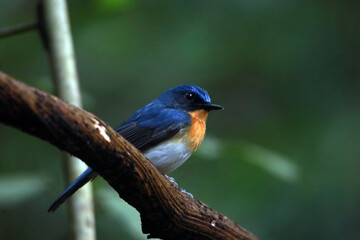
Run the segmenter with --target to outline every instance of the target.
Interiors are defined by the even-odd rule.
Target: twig
[[[0,121],[43,139],[63,150],[80,158],[103,177],[119,194],[122,198],[139,211],[142,222],[142,229],[144,233],[150,233],[148,237],[177,240],[194,239],[208,240],[213,239],[233,239],[254,240],[258,238],[228,218],[212,209],[203,203],[192,198],[180,190],[163,175],[134,147],[104,122],[92,114],[80,109],[46,93],[28,86],[13,79],[9,76],[0,72]]]
[[[0,30],[0,39],[3,38],[22,33],[32,30],[36,29],[38,26],[38,22],[36,21],[32,21],[34,22],[23,23],[13,26],[5,28]]]

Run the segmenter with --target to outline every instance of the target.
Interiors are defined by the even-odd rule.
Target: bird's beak
[[[202,105],[202,108],[208,111],[215,110],[223,110],[224,108],[220,105],[210,103]]]

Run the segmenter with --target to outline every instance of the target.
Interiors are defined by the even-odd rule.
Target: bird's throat
[[[197,110],[192,112],[188,112],[188,113],[191,117],[192,122],[191,126],[189,130],[188,137],[189,144],[192,150],[192,151],[196,151],[202,142],[204,138],[206,130],[206,120],[208,115],[208,111],[204,110]]]

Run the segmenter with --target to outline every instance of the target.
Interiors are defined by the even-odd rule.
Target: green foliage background
[[[225,106],[225,111],[210,113],[206,139],[199,150],[181,167],[171,174],[181,186],[200,200],[231,218],[263,239],[273,240],[288,239],[360,239],[360,148],[359,73],[360,27],[360,1],[242,0],[210,1],[79,0],[69,1],[72,29],[85,108],[116,127],[136,110],[157,96],[165,89],[184,83],[198,84],[208,90],[214,102]],[[47,143],[4,125],[0,125],[0,239],[68,239],[69,227],[64,206],[54,214],[47,214],[46,209],[63,189],[60,158],[57,149]],[[0,69],[29,84],[53,93],[48,60],[36,31],[0,40]],[[137,212],[120,200],[102,179],[96,179],[95,187],[98,239],[146,239],[141,231]],[[35,0],[1,0],[0,5],[0,28],[35,19]]]

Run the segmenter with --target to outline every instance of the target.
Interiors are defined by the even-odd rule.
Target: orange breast
[[[190,147],[194,152],[199,147],[203,140],[205,135],[206,129],[206,121],[208,114],[208,112],[204,110],[197,110],[193,112],[187,112],[191,115],[192,123],[192,124],[189,130],[188,136],[188,140],[190,145]]]

